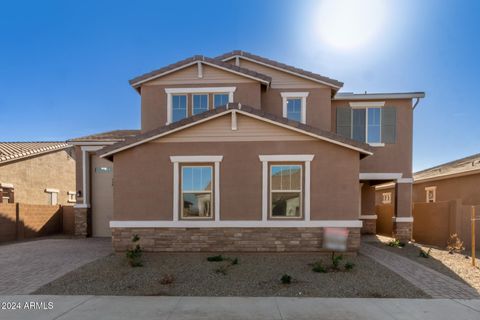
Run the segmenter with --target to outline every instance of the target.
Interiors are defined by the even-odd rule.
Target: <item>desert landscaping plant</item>
[[[168,285],[172,284],[175,280],[175,279],[174,275],[170,274],[166,274],[160,279],[160,283],[163,285]]]
[[[355,264],[349,261],[347,261],[344,266],[345,270],[348,271],[352,270],[355,266]]]
[[[456,233],[451,235],[447,243],[447,250],[448,250],[450,254],[457,253],[461,253],[465,248],[463,244],[463,241],[459,238],[457,234]]]
[[[282,275],[281,279],[280,279],[283,285],[284,284],[290,284],[292,280],[292,277],[289,275],[287,274],[283,274],[285,275]]]
[[[387,245],[391,247],[394,247],[401,248],[405,246],[405,243],[404,243],[397,239],[395,239],[393,240],[388,242]]]
[[[214,255],[216,256],[211,256],[207,257],[207,261],[212,262],[219,262],[225,260],[225,258],[221,255]]]
[[[430,257],[431,248],[429,248],[428,251],[426,251],[422,249],[420,249],[419,253],[419,257],[428,258]]]
[[[132,238],[132,248],[127,250],[126,253],[126,257],[128,262],[131,267],[139,267],[143,265],[141,257],[143,252],[139,244],[140,238],[139,236],[135,234]]]
[[[314,272],[321,273],[326,273],[327,271],[327,270],[320,261],[313,263],[312,271]]]
[[[342,259],[343,259],[343,255],[334,256],[336,255],[334,254],[336,253],[332,252],[331,260],[332,264],[332,269],[337,270],[339,270],[339,266]]]

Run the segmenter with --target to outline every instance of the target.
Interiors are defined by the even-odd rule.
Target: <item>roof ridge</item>
[[[130,85],[135,87],[139,84],[144,82],[151,78],[155,78],[156,76],[160,76],[164,73],[168,72],[197,61],[202,62],[206,62],[238,72],[242,73],[247,76],[253,77],[264,81],[270,83],[271,81],[271,77],[267,75],[245,68],[233,65],[225,62],[218,59],[212,58],[202,55],[195,55],[190,57],[176,62],[155,70],[148,72],[129,80]]]

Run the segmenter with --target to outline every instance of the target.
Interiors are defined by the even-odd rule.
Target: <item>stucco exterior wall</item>
[[[172,220],[173,202],[173,166],[169,157],[173,155],[223,155],[223,160],[220,165],[220,214],[222,220],[261,220],[262,202],[262,164],[259,159],[258,155],[285,154],[314,154],[315,157],[311,163],[311,220],[358,220],[359,195],[358,178],[359,167],[358,152],[322,141],[256,142],[248,141],[243,142],[149,143],[119,153],[114,156],[114,220]]]
[[[426,195],[425,188],[428,187],[436,186],[436,201],[446,201],[458,199],[462,199],[462,204],[467,205],[476,205],[480,204],[480,174],[474,174],[472,175],[464,176],[427,182],[414,184],[413,198],[413,202],[426,202]]]
[[[260,83],[252,81],[252,82],[241,82],[210,83],[206,82],[201,84],[161,84],[155,85],[151,84],[142,86],[141,93],[141,127],[142,131],[148,131],[165,125],[167,121],[167,95],[164,88],[181,88],[204,87],[236,87],[234,94],[234,101],[256,108],[260,109],[261,105],[261,94]],[[192,101],[191,94],[188,94],[187,105],[189,112],[189,117],[191,114],[191,103]],[[209,94],[209,109],[213,108],[213,94]]]
[[[412,103],[410,99],[405,99],[401,100],[385,100],[385,106],[391,106],[396,107],[396,144],[386,144],[382,147],[373,147],[374,155],[365,158],[361,161],[360,168],[360,172],[365,173],[402,173],[404,178],[412,177],[412,154],[413,132],[413,116]],[[336,132],[336,107],[349,106],[349,101],[332,100],[332,121],[331,123],[332,131]],[[376,100],[367,100],[371,102]]]
[[[75,162],[73,149],[68,149],[41,155],[24,160],[10,163],[0,166],[0,182],[14,184],[15,202],[27,204],[50,204],[50,194],[45,192],[46,188],[58,189],[58,204],[64,205],[73,204],[68,202],[68,191],[75,191]]]

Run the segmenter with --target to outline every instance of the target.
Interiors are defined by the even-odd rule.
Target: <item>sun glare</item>
[[[322,0],[318,10],[314,17],[315,21],[315,31],[322,41],[337,49],[353,49],[360,48],[372,43],[375,38],[381,33],[387,19],[387,0]]]

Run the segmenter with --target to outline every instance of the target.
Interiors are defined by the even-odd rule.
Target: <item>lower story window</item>
[[[271,165],[270,170],[270,214],[271,218],[300,218],[302,215],[302,166],[298,164],[290,165]]]
[[[46,190],[45,188],[45,192],[49,194],[49,200],[48,200],[50,205],[57,205],[58,203],[58,196],[59,190],[55,189],[51,189],[47,188]]]
[[[212,218],[213,188],[213,166],[193,166],[183,165],[181,171],[181,218]]]

